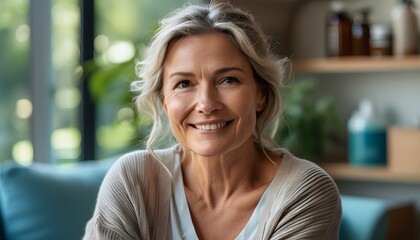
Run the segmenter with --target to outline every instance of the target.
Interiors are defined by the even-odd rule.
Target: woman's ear
[[[259,86],[257,90],[256,101],[256,108],[257,112],[259,112],[263,110],[266,105],[266,99],[267,97],[266,90]]]

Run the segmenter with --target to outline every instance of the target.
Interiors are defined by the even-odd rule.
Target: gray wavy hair
[[[137,63],[136,68],[137,75],[140,79],[132,83],[132,89],[137,95],[134,99],[137,110],[149,114],[153,120],[153,125],[145,147],[153,153],[153,145],[161,140],[171,136],[171,131],[162,107],[163,96],[162,92],[164,59],[170,45],[178,39],[194,35],[211,32],[220,32],[226,34],[229,38],[246,57],[252,67],[257,84],[262,88],[266,96],[264,109],[257,113],[257,121],[253,135],[254,143],[268,156],[266,151],[274,151],[278,146],[273,140],[282,106],[280,91],[287,73],[289,61],[285,58],[280,58],[271,51],[270,42],[261,29],[255,22],[253,16],[227,3],[212,4],[204,5],[189,5],[173,12],[160,22],[160,26],[144,56],[144,60]]]

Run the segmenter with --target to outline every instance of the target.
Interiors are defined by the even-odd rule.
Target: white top
[[[171,199],[170,211],[170,220],[171,234],[170,239],[199,240],[192,221],[191,215],[186,197],[183,181],[181,163],[179,154],[176,154],[173,174],[174,182],[174,192]],[[235,239],[236,240],[244,240],[255,239],[260,220],[265,206],[267,192],[272,185],[276,181],[276,177],[265,191],[246,225]]]

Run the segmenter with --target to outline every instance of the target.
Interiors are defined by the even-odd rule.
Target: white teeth
[[[197,129],[202,130],[208,131],[215,130],[219,128],[221,128],[225,126],[226,126],[226,122],[222,122],[224,123],[211,124],[207,124],[195,125]]]

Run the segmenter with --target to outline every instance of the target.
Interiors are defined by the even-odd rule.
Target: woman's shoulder
[[[269,198],[270,204],[270,226],[275,232],[273,236],[278,236],[282,238],[292,238],[289,236],[301,236],[301,238],[310,238],[337,239],[338,230],[341,217],[341,206],[340,195],[336,185],[332,178],[320,167],[314,163],[297,157],[291,154],[286,152],[283,157],[273,190]],[[277,213],[287,213],[285,215]]]
[[[320,167],[315,163],[308,160],[297,157],[290,153],[285,153],[280,169],[283,173],[287,173],[288,177],[295,178],[296,181],[311,181],[311,179],[316,179],[321,178],[327,181],[333,181],[329,175]]]
[[[171,195],[171,175],[167,169],[170,159],[175,159],[173,148],[157,150],[153,153],[146,150],[139,150],[127,153],[122,156],[114,163],[107,173],[102,183],[99,191],[95,214],[91,221],[91,226],[87,229],[92,232],[97,231],[107,231],[122,234],[120,239],[132,239],[128,234],[141,234],[141,239],[149,239],[149,233],[150,229],[158,229],[157,227],[167,222],[169,210],[169,202]],[[93,223],[106,230],[99,229],[94,229]],[[148,223],[139,225],[139,222]],[[101,239],[109,239],[109,236]]]
[[[156,175],[163,172],[167,174],[167,173],[172,171],[175,159],[176,150],[174,146],[170,148],[162,149],[155,150],[152,152],[148,150],[138,150],[126,153],[119,158],[113,165],[110,170],[108,174],[138,175]]]
[[[152,165],[161,165],[162,163],[165,165],[170,165],[175,159],[175,146],[170,148],[153,150],[153,152],[145,149],[132,151],[124,154],[117,160],[115,164],[121,166],[127,166]]]
[[[299,158],[290,153],[286,152],[283,157],[277,176],[277,184],[275,184],[277,191],[281,192],[286,191],[290,193],[294,192],[296,194],[288,195],[296,197],[301,194],[310,194],[316,192],[320,195],[328,195],[335,196],[335,198],[339,198],[339,191],[334,181],[323,169],[313,162]]]

